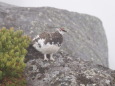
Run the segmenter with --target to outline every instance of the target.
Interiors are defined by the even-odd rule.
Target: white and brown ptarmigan
[[[55,32],[50,33],[46,32],[44,32],[38,35],[34,38],[33,39],[33,46],[36,50],[42,52],[40,53],[44,54],[44,60],[47,60],[48,62],[47,54],[51,55],[50,56],[50,60],[53,60],[54,62],[53,54],[57,52],[61,46],[61,45],[63,41],[63,35],[66,31],[67,32],[64,28],[57,28]]]

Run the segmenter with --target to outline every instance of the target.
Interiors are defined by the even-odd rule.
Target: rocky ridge
[[[115,86],[115,71],[112,70],[108,68],[108,52],[106,36],[104,30],[102,23],[98,18],[84,14],[79,13],[75,12],[68,12],[70,11],[55,8],[47,7],[30,8],[30,7],[27,8],[14,6],[10,6],[6,4],[2,3],[0,3],[0,28],[2,27],[6,27],[8,28],[13,27],[17,30],[21,29],[25,32],[24,33],[32,38],[38,34],[44,31],[48,31],[50,32],[55,31],[55,27],[62,27],[67,28],[68,32],[64,37],[64,41],[62,46],[58,53],[54,55],[55,61],[43,61],[43,55],[39,52],[37,51],[30,45],[27,50],[28,50],[28,55],[27,53],[25,61],[27,65],[27,66],[25,70],[25,74],[27,79],[27,86]]]
[[[44,61],[43,59],[43,55],[39,52],[35,50],[32,46],[31,44],[28,49],[28,53],[26,57],[26,61],[27,65],[25,72],[25,74],[27,78],[27,86],[115,86],[115,71],[112,70],[108,68],[98,64],[94,64],[93,62],[89,61],[84,61],[83,59],[79,58],[72,57],[67,54],[67,52],[61,51],[54,55],[55,61]]]
[[[38,34],[42,32],[47,31],[52,32],[50,31],[55,31],[55,27],[63,27],[67,29],[68,31],[68,32],[64,37],[64,42],[61,49],[62,49],[67,52],[74,57],[75,56],[76,56],[85,60],[92,61],[93,61],[98,64],[105,65],[103,66],[108,66],[108,52],[106,36],[103,28],[102,23],[99,19],[93,16],[85,15],[87,14],[82,14],[75,12],[70,12],[66,10],[59,9],[48,7],[42,7],[34,8],[24,7],[10,6],[6,4],[1,3],[0,6],[0,28],[3,27],[8,27],[6,28],[14,27],[16,30],[19,29],[23,30],[25,34],[31,37],[32,38]]]

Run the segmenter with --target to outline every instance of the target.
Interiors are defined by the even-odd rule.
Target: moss
[[[3,28],[0,29],[0,41],[1,39],[0,44],[0,81],[4,82],[5,78],[6,77],[15,78],[19,78],[23,75],[24,69],[26,65],[24,62],[24,59],[27,52],[26,48],[28,47],[30,42],[30,38],[21,34],[23,34],[23,32],[24,31],[20,30],[15,31],[13,28],[7,29],[3,27]],[[19,86],[12,83],[11,85],[8,84],[8,86],[17,86]],[[5,86],[7,86],[7,83],[6,84]],[[24,85],[19,85],[22,86]]]

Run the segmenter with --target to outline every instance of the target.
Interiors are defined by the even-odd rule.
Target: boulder
[[[40,32],[48,31],[50,32],[55,31],[55,27],[62,27],[66,28],[68,32],[64,37],[64,42],[61,48],[61,50],[67,51],[66,52],[70,55],[76,58],[81,58],[88,61],[94,61],[95,63],[103,65],[107,67],[108,65],[108,53],[107,42],[105,32],[103,28],[102,22],[97,18],[96,17],[85,14],[83,14],[75,12],[70,12],[66,10],[59,9],[48,7],[31,7],[33,8],[27,7],[19,7],[2,3],[0,3],[0,28],[2,27],[6,27],[8,28],[13,27],[17,30],[20,29],[24,31],[24,33],[32,38],[38,34],[42,33]]]
[[[27,78],[27,86],[115,86],[115,71],[112,70],[108,68],[98,64],[93,63],[95,62],[89,61],[84,61],[83,59],[75,57],[70,57],[68,53],[63,51],[59,51],[58,53],[54,55],[55,61],[44,61],[43,59],[43,55],[39,52],[35,50],[32,46],[31,44],[28,49],[28,53],[26,57],[27,66],[25,70],[25,74]]]
[[[49,31],[50,32],[55,31],[56,26],[57,27],[63,27],[67,29],[68,33],[64,35],[64,41],[62,46],[60,50],[54,55],[55,61],[44,61],[43,58],[43,54],[42,54],[34,49],[31,44],[28,48],[27,47],[28,52],[26,56],[25,61],[27,65],[25,71],[25,73],[27,81],[27,86],[115,86],[115,71],[112,70],[108,68],[108,54],[107,41],[104,29],[101,21],[97,18],[93,16],[88,15],[75,12],[70,12],[66,10],[59,9],[48,7],[36,7],[38,8],[32,7],[33,8],[27,7],[19,7],[2,3],[0,3],[0,28],[4,27],[8,28],[13,27],[17,30],[23,30],[25,35],[27,35],[31,37],[32,38],[38,34],[45,31]]]

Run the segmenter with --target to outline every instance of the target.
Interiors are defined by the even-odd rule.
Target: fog
[[[1,2],[5,2],[11,4],[19,6],[28,7],[35,7],[48,6],[57,8],[64,9],[71,11],[82,13],[83,13],[95,16],[99,18],[100,18],[103,23],[104,28],[106,33],[108,42],[109,54],[109,65],[111,69],[115,69],[115,52],[114,54],[115,46],[115,23],[114,25],[115,21],[115,9],[114,11],[115,5],[115,0],[0,0]]]

